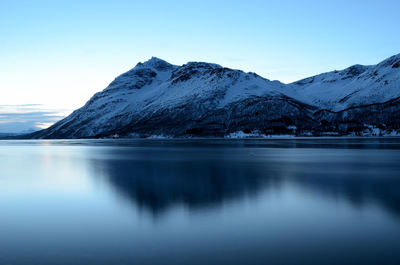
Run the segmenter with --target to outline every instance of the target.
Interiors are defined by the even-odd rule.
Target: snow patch
[[[175,137],[171,136],[163,135],[162,134],[160,135],[151,135],[146,138],[149,139],[171,139]]]
[[[224,136],[224,138],[229,139],[237,139],[256,138],[292,138],[296,136],[294,135],[285,134],[279,135],[281,134],[273,135],[268,135],[257,132],[246,133],[242,131],[237,131]]]

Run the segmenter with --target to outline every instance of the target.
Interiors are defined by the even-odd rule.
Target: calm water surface
[[[0,264],[200,264],[400,264],[400,139],[391,138],[377,139],[359,139],[186,140],[103,140],[45,141],[0,141]]]

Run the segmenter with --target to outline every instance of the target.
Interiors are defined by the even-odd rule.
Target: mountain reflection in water
[[[326,138],[243,140],[194,139],[176,140],[75,140],[35,141],[0,141],[0,264],[82,265],[93,264],[182,264],[186,265],[221,264],[309,264],[400,264],[399,246],[400,242],[400,138]]]
[[[116,192],[141,208],[145,208],[156,215],[167,210],[171,207],[182,204],[192,210],[220,206],[229,201],[249,197],[254,198],[262,191],[278,191],[285,183],[293,184],[303,190],[336,200],[344,200],[357,208],[370,204],[375,204],[395,215],[400,215],[400,157],[394,145],[371,142],[338,141],[331,143],[327,140],[323,145],[317,141],[314,145],[300,141],[294,144],[308,148],[292,148],[294,140],[289,147],[273,141],[274,147],[261,148],[249,142],[243,142],[241,148],[229,145],[224,146],[182,142],[172,146],[167,143],[156,146],[145,142],[126,148],[122,147],[105,150],[101,155],[91,160],[92,169],[96,172],[104,175]],[[373,148],[373,152],[363,152],[363,150]]]

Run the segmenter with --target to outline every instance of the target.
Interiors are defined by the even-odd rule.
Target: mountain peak
[[[164,60],[154,56],[153,55],[150,59],[143,63],[145,63],[145,64],[164,63],[169,63]]]
[[[161,59],[153,56],[152,58],[148,60],[142,63],[143,62],[139,62],[136,66],[136,67],[140,67],[153,68],[159,71],[165,71],[170,69],[174,66],[173,65],[164,60]]]

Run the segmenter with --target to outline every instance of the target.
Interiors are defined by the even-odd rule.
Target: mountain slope
[[[338,111],[351,107],[369,104],[385,102],[400,96],[400,54],[391,57],[376,65],[371,66],[355,65],[341,71],[336,71],[325,73],[298,81],[289,85],[295,94],[297,99],[320,108]]]
[[[146,62],[137,64],[134,68],[118,77],[104,90],[95,94],[85,105],[51,127],[28,136],[34,138],[84,138],[109,137],[113,135],[143,137],[162,135],[175,137],[190,136],[224,136],[240,131],[247,133],[312,135],[360,133],[372,126],[379,126],[388,133],[399,128],[395,110],[400,110],[399,102],[393,99],[400,97],[400,55],[396,55],[374,66],[355,65],[344,70],[321,74],[287,85],[277,81],[271,81],[254,74],[222,67],[216,64],[193,62],[180,66],[173,65],[154,57]],[[363,117],[363,113],[368,113],[368,119]]]

